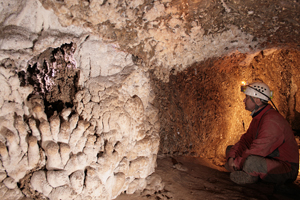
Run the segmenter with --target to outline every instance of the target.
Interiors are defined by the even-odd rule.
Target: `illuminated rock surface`
[[[275,93],[274,102],[283,116],[289,121],[296,133],[300,133],[299,72],[300,66],[299,42],[300,30],[299,1],[270,1],[256,2],[252,1],[166,0],[153,1],[145,0],[86,0],[19,0],[8,1],[0,0],[0,155],[0,198],[5,199],[20,199],[24,197],[36,199],[113,199],[122,193],[147,195],[152,198],[167,198],[172,196],[157,196],[157,191],[165,191],[161,174],[154,174],[158,154],[201,156],[220,166],[224,163],[224,151],[227,145],[234,143],[247,128],[251,119],[244,109],[243,98],[239,91],[239,85],[242,80],[252,81],[259,80],[266,82]],[[186,166],[176,165],[177,170],[186,171]]]

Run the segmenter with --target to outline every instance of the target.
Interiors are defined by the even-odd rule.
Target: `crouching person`
[[[252,120],[246,133],[242,135],[240,139],[235,145],[226,147],[226,157],[227,161],[224,167],[230,172],[230,179],[237,184],[245,184],[254,183],[261,179],[264,181],[279,184],[295,181],[298,175],[299,163],[299,156],[298,147],[292,130],[289,124],[268,102],[271,98],[271,93],[269,87],[265,84],[260,82],[256,82],[243,87],[242,90],[246,95],[244,101],[246,110],[251,111]]]

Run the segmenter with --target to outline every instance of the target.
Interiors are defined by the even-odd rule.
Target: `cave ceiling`
[[[241,53],[253,53],[264,49],[278,47],[299,48],[300,24],[300,0],[264,0],[260,1],[248,0],[129,0],[39,0],[46,9],[52,9],[64,26],[76,25],[86,27],[102,37],[104,41],[118,44],[119,48],[134,55],[136,61],[142,62],[149,69],[161,68],[156,73],[163,76],[167,75],[172,69],[181,70],[195,63],[210,57],[220,57],[237,51]]]

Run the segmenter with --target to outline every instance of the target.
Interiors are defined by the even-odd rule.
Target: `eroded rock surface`
[[[99,37],[90,33],[88,29],[72,27],[62,27],[52,13],[45,10],[38,1],[25,1],[20,4],[13,4],[5,6],[13,6],[12,12],[17,12],[9,18],[5,17],[3,25],[2,38],[0,75],[1,83],[0,107],[1,111],[0,130],[0,150],[1,156],[0,169],[1,191],[0,196],[6,199],[19,199],[23,197],[38,199],[48,198],[53,199],[111,199],[126,191],[130,193],[144,190],[148,184],[148,176],[154,172],[159,143],[159,134],[158,110],[153,106],[154,94],[150,86],[150,77],[148,71],[135,65],[130,54],[119,50],[119,46],[115,44],[107,44]],[[28,18],[28,12],[41,18]],[[23,5],[24,9],[14,9]],[[9,36],[15,40],[6,40]]]
[[[217,164],[221,164],[224,147],[231,141],[235,141],[245,129],[249,120],[244,113],[237,113],[233,109],[242,108],[241,104],[231,102],[232,94],[237,102],[241,100],[236,87],[244,77],[250,81],[258,77],[277,89],[279,110],[286,116],[295,129],[299,129],[298,71],[299,5],[298,1],[233,1],[161,0],[157,1],[143,0],[109,0],[99,1],[59,0],[55,1],[43,0],[16,0],[8,1],[0,0],[0,132],[0,195],[8,199],[18,199],[22,197],[63,199],[110,199],[125,191],[130,194],[143,191],[151,193],[164,187],[158,177],[148,177],[154,171],[160,136],[162,153],[202,155],[213,159]],[[284,46],[293,47],[288,51],[267,48],[276,46],[280,49]],[[58,66],[62,68],[62,74],[55,70]],[[36,78],[34,82],[28,81],[27,77]],[[20,81],[20,74],[27,82]],[[59,106],[55,106],[54,102],[59,102]]]
[[[34,95],[28,100],[30,106],[28,115],[6,115],[8,121],[10,116],[14,123],[1,124],[0,146],[1,150],[1,177],[2,185],[1,196],[6,197],[12,189],[16,199],[24,196],[34,198],[47,197],[51,199],[67,198],[72,199],[111,199],[126,191],[133,193],[137,190],[143,190],[147,185],[147,177],[154,172],[159,143],[157,110],[151,106],[149,80],[144,72],[133,65],[124,68],[121,72],[114,75],[105,77],[99,76],[87,81],[86,88],[77,92],[73,108],[66,108],[59,112],[55,111],[53,115],[48,118],[45,112],[44,99],[40,96]],[[16,182],[22,182],[21,188],[17,186]],[[132,184],[138,186],[132,189]]]
[[[173,67],[176,71],[181,71],[195,62],[199,62],[211,57],[219,57],[233,52],[237,50],[242,53],[252,52],[269,47],[285,45],[297,46],[300,33],[299,29],[300,19],[299,11],[300,5],[298,1],[267,0],[259,2],[251,0],[163,0],[154,1],[146,0],[121,1],[117,0],[97,1],[82,1],[74,0],[62,1],[40,0],[43,6],[54,11],[59,18],[61,23],[67,26],[74,24],[90,27],[107,41],[118,42],[121,48],[142,59],[149,68],[154,68],[156,76],[167,82],[169,73]]]
[[[245,110],[243,100],[245,96],[240,90],[241,81],[247,81],[250,83],[256,81],[262,81],[269,85],[274,94],[274,98],[272,100],[279,111],[289,122],[295,133],[299,137],[299,89],[300,85],[299,78],[299,73],[300,54],[298,50],[292,49],[286,49],[280,50],[274,49],[260,52],[253,57],[246,66],[244,66],[245,54],[235,54],[218,59],[211,59],[195,65],[184,71],[170,76],[170,82],[165,84],[154,78],[154,90],[156,94],[155,106],[159,108],[159,118],[161,119],[160,134],[161,139],[160,150],[163,153],[199,156],[205,157],[210,159],[218,165],[222,165],[224,161],[225,150],[228,145],[232,145],[239,140],[241,135],[248,129],[251,119],[250,112]]]

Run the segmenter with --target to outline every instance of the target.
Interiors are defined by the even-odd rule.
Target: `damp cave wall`
[[[160,130],[160,152],[163,153],[177,155],[188,155],[206,157],[216,164],[220,165],[224,164],[224,160],[225,150],[228,145],[233,145],[247,129],[251,120],[250,112],[245,110],[243,101],[245,96],[240,90],[240,86],[242,81],[252,82],[259,81],[265,82],[274,92],[274,97],[272,100],[280,113],[287,119],[294,131],[295,135],[299,137],[299,107],[300,103],[299,94],[299,83],[300,55],[298,50],[292,49],[275,49],[262,51],[256,54],[250,62],[248,66],[241,66],[242,62],[245,58],[245,54],[236,54],[219,58],[214,58],[198,63],[179,73],[170,75],[170,81],[167,83],[162,83],[154,79],[156,90],[156,106],[160,108],[161,129]],[[273,103],[269,102],[273,107]]]
[[[164,187],[159,177],[150,177],[155,168],[157,153],[194,155],[207,157],[217,164],[222,164],[224,160],[223,155],[226,145],[237,140],[247,127],[251,119],[242,104],[243,96],[239,91],[240,81],[245,79],[250,82],[257,79],[264,81],[275,91],[274,103],[294,127],[298,127],[299,103],[298,81],[299,15],[299,3],[295,1],[266,1],[254,4],[252,0],[243,1],[145,0],[121,1],[117,0],[97,1],[59,0],[55,1],[41,0],[1,1],[0,31],[1,89],[0,103],[1,111],[1,159],[0,172],[2,197],[18,199],[23,197],[56,199],[63,194],[65,198],[82,199],[88,198],[107,199],[116,198],[121,192],[132,193],[155,187],[148,184],[153,180],[157,183],[156,188]],[[28,67],[38,63],[52,70],[62,63],[65,67],[71,64],[78,70],[74,83],[76,87],[75,96],[69,96],[65,99],[63,93],[58,93],[55,97],[71,106],[64,110],[46,113],[43,99],[28,98],[35,89],[32,85],[22,85],[17,73],[27,74]],[[81,153],[74,147],[74,143],[65,138],[59,139],[56,134],[65,134],[69,123],[79,127],[75,132],[80,136]],[[76,51],[58,59],[52,59],[48,53],[55,49],[62,49],[63,44],[76,44]],[[57,124],[63,128],[54,134],[49,132],[48,123],[53,123],[61,120]],[[40,127],[31,126],[28,119],[33,119]],[[26,152],[30,147],[37,159]],[[66,82],[57,80],[61,84],[70,85],[69,78]],[[37,130],[46,135],[38,138]],[[12,155],[7,159],[3,159],[7,153]],[[60,181],[56,182],[56,177],[61,177]]]

